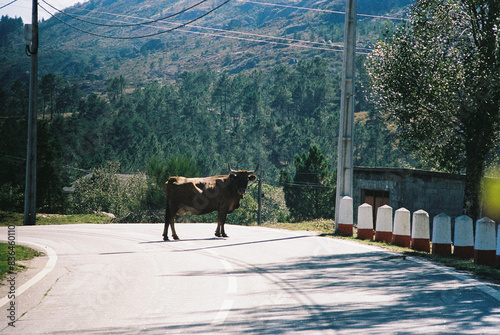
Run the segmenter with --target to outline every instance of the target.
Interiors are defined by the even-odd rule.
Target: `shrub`
[[[127,215],[132,212],[140,211],[143,200],[146,190],[146,182],[145,175],[141,173],[133,175],[118,175],[118,171],[120,166],[119,162],[108,162],[105,167],[94,169],[92,173],[78,180],[75,185],[75,191],[73,195],[73,212],[78,213],[108,212],[116,215],[118,219]]]

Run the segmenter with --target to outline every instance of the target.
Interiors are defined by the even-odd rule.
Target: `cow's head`
[[[238,194],[242,197],[246,192],[248,181],[253,181],[257,178],[254,174],[257,170],[259,166],[254,170],[250,171],[244,170],[234,170],[228,165],[230,173],[229,175],[230,179],[236,183]]]

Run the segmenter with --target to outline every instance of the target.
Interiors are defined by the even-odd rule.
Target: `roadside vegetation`
[[[16,262],[18,261],[29,260],[42,255],[41,253],[33,249],[24,246],[18,245],[15,246],[15,255],[16,261],[14,271],[11,271],[8,261],[9,244],[5,243],[0,243],[0,280],[3,280],[5,276],[9,273],[13,273],[24,270],[26,267],[23,265]]]
[[[38,213],[36,223],[38,225],[47,225],[70,224],[93,223],[107,223],[111,222],[112,218],[103,213],[93,214],[77,214],[73,215],[51,214],[46,214]],[[23,226],[23,213],[6,212],[0,210],[0,226],[10,226],[8,225]]]

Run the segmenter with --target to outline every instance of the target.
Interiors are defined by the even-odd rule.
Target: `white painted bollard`
[[[496,268],[500,268],[500,225],[498,226],[497,237],[497,243],[496,256],[496,260],[495,264]]]
[[[464,258],[474,258],[474,242],[473,225],[473,221],[468,215],[463,215],[455,219],[454,242],[454,249],[453,254],[459,257]]]
[[[388,243],[392,243],[392,229],[393,229],[392,225],[393,208],[387,205],[382,205],[384,206],[379,207],[377,211],[376,227],[375,240],[381,242]]]
[[[394,218],[394,225],[392,243],[399,246],[410,248],[411,243],[410,230],[410,211],[405,208],[401,208],[396,210]]]
[[[337,232],[349,236],[353,236],[353,199],[348,196],[344,196],[340,201],[339,217],[339,221],[337,224]]]
[[[418,251],[430,252],[430,237],[429,220],[429,216],[427,212],[423,210],[419,210],[413,213],[412,223],[411,248]]]
[[[481,219],[476,222],[476,232],[474,248],[474,263],[480,265],[495,266],[496,250],[496,236],[495,228],[496,225],[494,221],[486,217]]]
[[[451,255],[452,248],[451,245],[451,218],[447,215],[442,213],[434,217],[433,222],[432,247],[432,253],[435,254]]]
[[[373,240],[373,210],[371,205],[364,203],[358,207],[358,215],[357,237],[360,239],[364,239]]]

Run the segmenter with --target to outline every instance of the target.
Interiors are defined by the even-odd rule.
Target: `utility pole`
[[[36,191],[37,157],[37,101],[38,79],[38,0],[32,0],[31,46],[26,41],[26,53],[31,56],[30,88],[29,97],[28,132],[26,168],[25,202],[24,209],[24,225],[36,225]]]
[[[355,58],[356,34],[357,0],[346,0],[346,8],[344,34],[344,54],[342,73],[340,117],[338,147],[337,179],[336,202],[335,213],[336,231],[338,228],[340,199],[345,196],[353,197],[353,144],[354,122],[354,88],[355,66],[354,62]]]
[[[259,170],[258,185],[258,219],[257,217],[258,225],[260,226],[262,222],[262,170]]]

